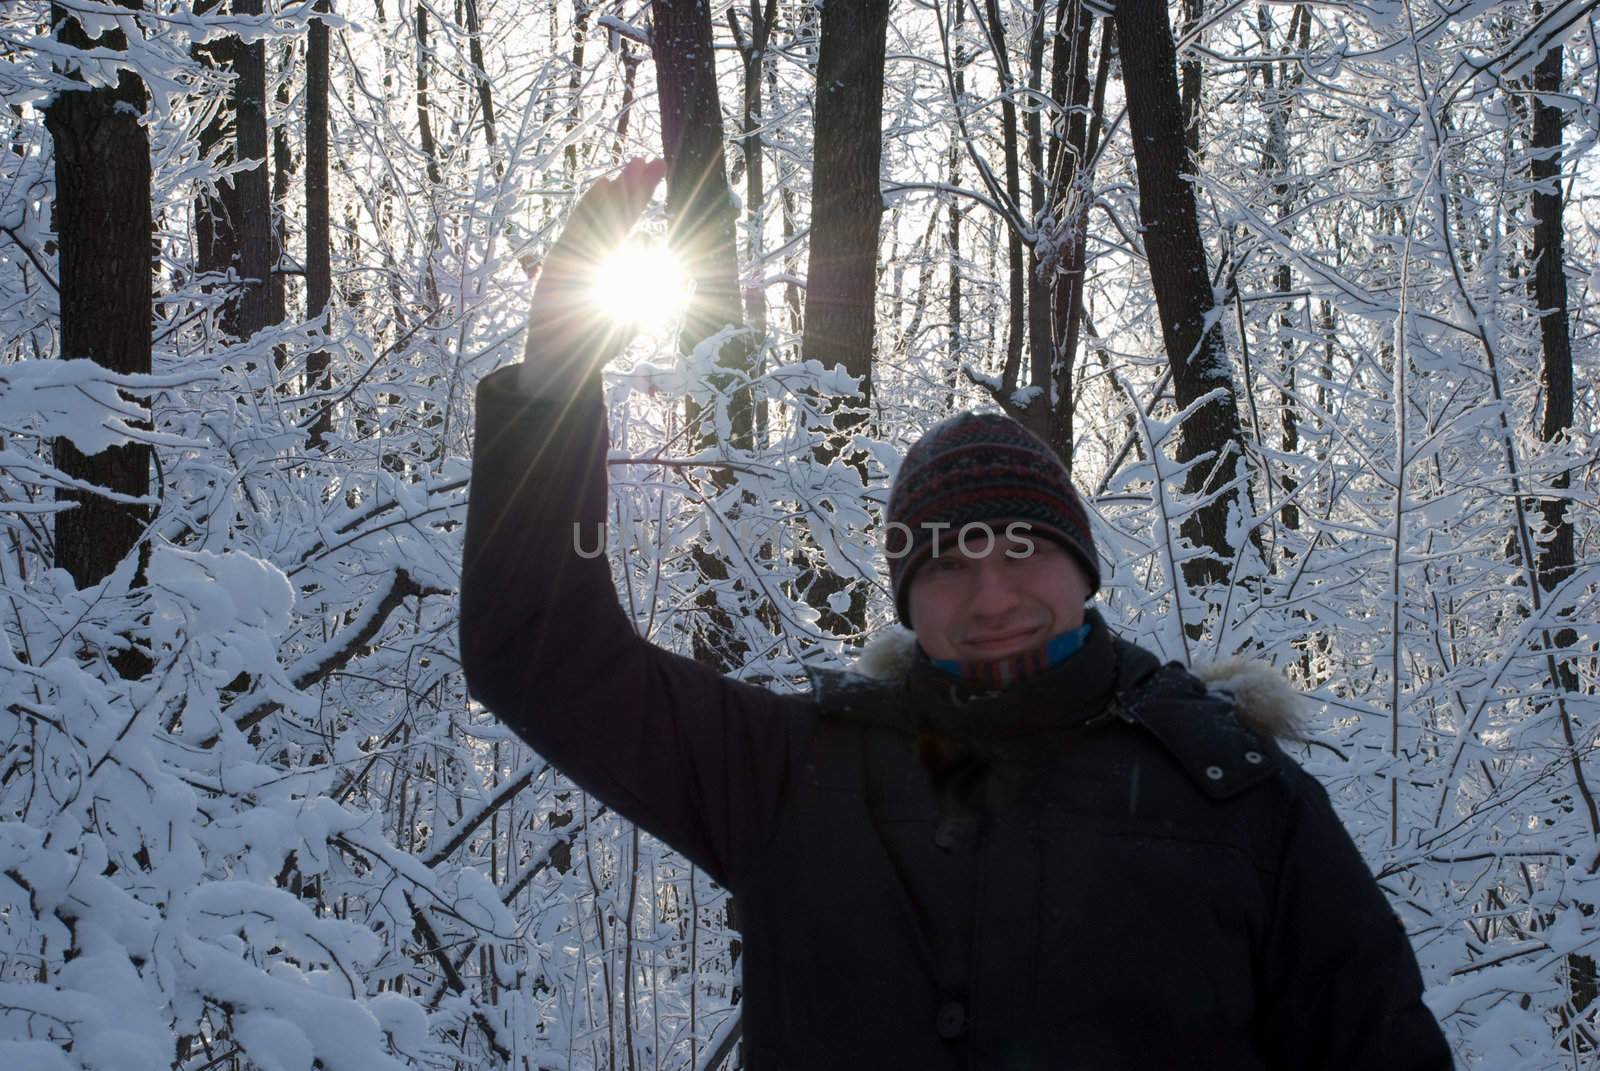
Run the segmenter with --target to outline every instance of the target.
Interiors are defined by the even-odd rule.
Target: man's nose
[[[974,613],[984,616],[990,616],[1012,610],[1020,599],[1013,578],[1003,566],[995,561],[996,555],[991,556],[974,561],[972,570],[973,584],[971,606]]]

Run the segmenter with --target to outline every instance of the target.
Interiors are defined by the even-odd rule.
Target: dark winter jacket
[[[472,693],[581,785],[704,868],[736,896],[744,939],[744,1041],[752,1070],[951,1069],[1448,1069],[1452,1057],[1421,997],[1422,982],[1407,937],[1319,787],[1262,730],[1284,721],[1282,695],[1247,671],[1230,695],[1116,637],[1098,616],[1087,647],[1057,667],[996,693],[975,692],[912,653],[877,664],[876,674],[817,673],[811,695],[784,696],[734,681],[643,641],[619,606],[606,559],[574,552],[573,521],[590,549],[605,517],[607,425],[596,385],[567,405],[522,396],[509,369],[482,382],[462,594],[462,657]]]

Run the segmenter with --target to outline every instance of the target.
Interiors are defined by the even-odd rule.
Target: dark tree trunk
[[[883,211],[880,177],[882,108],[888,0],[862,0],[847,4],[828,4],[822,8],[816,94],[811,242],[808,266],[803,355],[827,365],[842,364],[847,372],[861,380],[862,403],[870,405],[879,229]]]
[[[1204,72],[1199,53],[1191,48],[1181,63],[1181,87],[1182,109],[1185,139],[1192,159],[1198,161],[1202,158],[1201,137],[1201,115],[1203,80]],[[1183,0],[1183,16],[1182,34],[1186,36],[1195,30],[1204,18],[1204,0]]]
[[[739,46],[744,66],[741,155],[744,172],[748,262],[755,265],[763,255],[762,231],[766,215],[763,141],[760,130],[763,110],[762,87],[768,47],[777,12],[777,0],[750,0],[748,36],[741,34],[733,7],[729,7],[728,18]],[[756,286],[744,294],[744,311],[755,349],[765,354],[768,341],[768,315],[765,289]],[[754,414],[753,442],[764,446],[767,433],[767,401],[762,397]],[[630,92],[632,70],[628,69]]]
[[[282,119],[272,130],[272,179],[271,256],[274,269],[270,281],[270,298],[269,319],[272,324],[282,323],[287,317],[287,274],[281,270],[287,250],[288,206],[289,187],[294,169],[294,160],[285,113],[290,105],[289,77],[281,77],[275,93],[275,99]],[[295,68],[295,52],[293,42],[285,44],[282,55],[282,69],[286,74]]]
[[[947,245],[949,265],[947,300],[947,356],[946,389],[943,412],[948,414],[954,410],[956,389],[963,360],[963,289],[961,227],[963,213],[960,197],[951,197],[947,206]],[[958,105],[965,99],[967,54],[959,29],[964,23],[965,3],[955,6],[956,43],[953,58],[953,90]],[[948,182],[952,189],[960,188],[962,149],[959,137],[952,137],[947,156]]]
[[[657,69],[664,155],[667,165],[667,204],[672,223],[670,242],[696,287],[679,338],[679,350],[686,353],[725,328],[743,326],[736,242],[736,214],[726,172],[720,104],[715,76],[711,17],[706,0],[653,0],[652,50]],[[693,554],[704,581],[699,604],[708,626],[695,638],[695,658],[726,672],[742,663],[746,648],[735,623],[717,602],[715,589],[728,581],[727,563],[699,545]],[[749,389],[737,389],[730,403],[730,448],[749,449],[754,439]],[[748,371],[751,349],[748,332],[739,332],[719,348],[718,365],[742,374]],[[700,447],[715,441],[702,412],[690,403],[685,417]],[[726,486],[732,477],[724,471],[712,474],[717,486]]]
[[[1539,429],[1544,442],[1556,442],[1570,431],[1573,419],[1574,389],[1563,237],[1564,204],[1561,183],[1564,120],[1561,109],[1548,101],[1562,90],[1564,49],[1558,46],[1547,52],[1534,72],[1532,114],[1533,243],[1534,263],[1531,286],[1540,317],[1544,406]],[[1569,503],[1563,498],[1547,498],[1539,506],[1549,534],[1537,553],[1536,568],[1539,585],[1549,592],[1571,576],[1575,568],[1575,543]],[[1567,964],[1573,1011],[1582,1016],[1600,995],[1600,975],[1593,956],[1570,953]],[[1555,678],[1551,685],[1565,692],[1578,692],[1581,684],[1573,658],[1557,657],[1551,660]],[[1577,632],[1563,627],[1552,636],[1552,646],[1563,652],[1577,643]],[[1564,492],[1570,487],[1570,472],[1561,472],[1551,479],[1552,490]],[[1571,760],[1581,789],[1584,779],[1579,753],[1574,749]],[[1569,747],[1576,743],[1569,717],[1563,710],[1563,721]]]
[[[274,98],[279,108],[280,121],[272,130],[271,240],[268,320],[272,324],[282,324],[288,318],[288,273],[283,270],[288,250],[288,198],[294,162],[286,113],[290,104],[289,75],[295,68],[295,43],[286,42],[282,51],[282,69],[285,75],[279,79]],[[281,374],[287,362],[287,348],[279,346],[274,349],[275,363]]]
[[[1537,95],[1532,99],[1533,153],[1530,169],[1536,187],[1532,198],[1534,223],[1532,291],[1540,314],[1544,406],[1540,426],[1541,438],[1548,443],[1559,439],[1572,427],[1574,390],[1562,224],[1564,206],[1560,178],[1563,144],[1563,116],[1560,108]],[[1543,500],[1541,510],[1552,537],[1542,544],[1538,559],[1538,575],[1545,590],[1552,590],[1574,572],[1575,550],[1573,526],[1563,497]],[[1555,47],[1545,55],[1534,73],[1535,94],[1553,94],[1561,91],[1563,50]],[[1570,485],[1570,475],[1564,472],[1552,479],[1552,486],[1565,491]]]
[[[1041,259],[1036,240],[1028,250],[1027,303],[1029,366],[1028,386],[1034,390],[1020,413],[1021,421],[1042,439],[1049,441],[1051,408],[1050,389],[1055,350],[1055,335],[1051,319],[1050,292],[1056,261]],[[1024,123],[1030,204],[1034,225],[1038,226],[1048,210],[1044,142],[1039,103],[1043,93],[1045,43],[1044,12],[1042,4],[1033,12],[1028,41],[1027,64],[1027,98],[1032,104],[1025,110]],[[1058,19],[1066,10],[1058,7]]]
[[[728,17],[737,36],[744,65],[743,102],[740,147],[746,183],[747,220],[754,228],[760,220],[756,214],[765,196],[762,139],[759,127],[762,119],[762,86],[767,50],[777,9],[775,0],[751,0],[748,16],[749,22],[748,38],[739,33],[733,8],[729,8]],[[759,247],[751,246],[752,255],[761,253]],[[752,238],[760,237],[752,231]]]
[[[822,7],[816,77],[812,215],[802,356],[828,367],[839,365],[859,382],[861,416],[841,408],[834,425],[844,435],[861,426],[872,403],[872,371],[878,279],[878,247],[883,208],[880,174],[883,85],[889,0],[859,0],[853,4],[831,3]],[[864,628],[865,600],[862,591],[854,591],[844,612],[834,610],[831,597],[848,587],[848,580],[830,568],[817,571],[807,599],[820,612],[820,627],[839,636],[858,633]],[[824,460],[837,456],[830,446],[819,452]],[[861,460],[849,454],[846,459],[862,470]]]
[[[419,139],[425,157],[427,174],[431,187],[437,187],[442,181],[438,161],[436,144],[432,127],[429,94],[429,74],[431,50],[429,42],[429,25],[428,10],[425,3],[420,2],[416,4],[415,25],[416,47],[416,104],[418,115]]]
[[[147,133],[139,121],[147,106],[143,80],[124,70],[116,86],[59,92],[45,110],[45,123],[53,139],[60,318],[60,353],[63,358],[85,358],[122,374],[151,372],[152,261],[151,166]],[[55,517],[55,561],[81,588],[101,581],[137,546],[150,516],[146,507],[121,504],[92,492],[58,491],[57,500],[76,504]],[[86,456],[65,438],[54,441],[55,464],[68,475],[126,497],[150,494],[150,447],[131,443]],[[123,32],[114,29],[93,42],[65,8],[51,8],[60,43],[75,48],[127,49]],[[117,664],[125,675],[135,675],[146,667],[138,658]],[[123,6],[137,11],[139,0],[123,0]]]
[[[1279,393],[1280,418],[1279,423],[1280,437],[1279,448],[1286,457],[1293,457],[1300,450],[1299,422],[1296,410],[1295,367],[1293,336],[1295,323],[1286,298],[1278,317],[1279,345],[1279,369],[1286,388]],[[1278,481],[1285,500],[1280,514],[1284,525],[1289,530],[1299,530],[1301,520],[1299,507],[1293,497],[1300,486],[1293,470],[1286,465]],[[1292,267],[1284,262],[1275,271],[1275,286],[1278,293],[1286,295],[1292,291],[1293,278]]]
[[[628,129],[636,97],[637,71],[643,57],[633,51],[629,42],[623,41],[620,46],[620,59],[624,66],[624,83],[615,136],[613,157],[619,162],[623,160]]]
[[[731,189],[727,181],[720,104],[715,76],[711,20],[705,0],[654,0],[652,47],[660,96],[663,148],[668,167],[668,209],[673,221],[672,239],[677,252],[689,260],[698,284],[713,283],[722,308],[737,308],[735,228]],[[737,315],[712,321],[706,300],[700,300],[685,331],[685,341],[696,342],[724,326],[741,322]]]
[[[327,23],[319,18],[310,23],[307,48],[305,155],[306,206],[306,264],[307,320],[328,316],[331,297],[331,241],[329,191],[329,35]],[[326,351],[318,350],[307,355],[307,391],[314,396],[317,415],[310,430],[310,444],[313,451],[321,449],[332,426],[331,400],[323,396],[329,388],[329,357]],[[331,13],[331,0],[318,0],[315,9],[319,14]]]
[[[425,0],[417,0],[415,16],[416,59],[416,85],[415,98],[418,116],[419,142],[424,155],[429,186],[425,197],[429,207],[427,261],[423,282],[426,308],[420,320],[432,324],[441,304],[433,254],[437,250],[440,239],[440,230],[436,197],[442,178],[437,147],[431,119],[430,85],[431,51],[428,8]],[[408,304],[399,292],[397,273],[390,289],[395,298],[397,323],[404,323],[409,317],[403,309]]]
[[[239,200],[239,271],[245,283],[239,306],[239,336],[246,339],[269,324],[271,307],[272,221],[268,164],[265,43],[258,41],[237,47],[235,69],[237,77],[235,89],[236,158],[242,162],[253,162],[248,169],[235,174]],[[234,0],[234,11],[241,15],[261,15],[263,0]]]
[[[1001,404],[1010,409],[1010,395],[1019,387],[1022,355],[1026,339],[1027,276],[1021,235],[1013,228],[1009,230],[1007,247],[1008,267],[1009,314],[1006,355],[1002,373]],[[1000,75],[1002,92],[1002,128],[1006,197],[1020,214],[1021,208],[1019,147],[1014,87],[1010,73],[1003,25],[996,0],[986,0],[988,31]]]
[[[794,281],[801,276],[798,252],[793,252],[798,231],[796,200],[792,178],[799,168],[795,162],[779,154],[774,161],[777,167],[776,184],[779,195],[783,247],[792,251],[785,254],[783,268],[788,278],[785,282],[783,304],[787,312],[789,333],[797,337],[803,337],[804,301],[801,287]],[[796,43],[813,40],[816,21],[816,8],[806,4],[800,11],[800,25],[791,39]],[[779,89],[776,64],[767,64],[768,100],[777,101]]]
[[[1194,496],[1229,482],[1241,452],[1241,433],[1231,366],[1219,322],[1206,327],[1207,317],[1215,305],[1190,177],[1194,172],[1177,79],[1175,50],[1165,0],[1118,0],[1116,15],[1130,128],[1134,145],[1145,247],[1178,407],[1185,407],[1219,387],[1224,393],[1192,414],[1183,424],[1178,450],[1180,463],[1211,455],[1189,470],[1185,489]],[[1195,589],[1227,581],[1235,550],[1228,541],[1227,516],[1238,492],[1232,490],[1194,511],[1181,528],[1194,545],[1211,551],[1184,561],[1184,579]]]
[[[921,335],[929,301],[933,294],[933,275],[936,265],[935,252],[939,219],[938,213],[929,213],[921,240],[913,244],[908,256],[920,263],[910,300],[911,315],[902,330],[899,326],[899,316],[895,315],[896,337],[892,349],[895,361],[902,362],[910,357],[912,347]],[[890,260],[896,264],[895,294],[891,308],[902,309],[901,295],[905,273],[903,265],[892,252]]]
[[[1065,242],[1051,287],[1051,320],[1056,341],[1052,376],[1054,401],[1050,418],[1050,443],[1070,471],[1072,467],[1076,400],[1073,379],[1083,318],[1084,277],[1087,255],[1088,212],[1093,185],[1092,165],[1101,132],[1110,55],[1115,48],[1115,24],[1110,18],[1102,20],[1100,53],[1092,91],[1088,77],[1089,39],[1093,18],[1080,2],[1075,1],[1057,40],[1055,100],[1070,100],[1066,142],[1053,145],[1051,172],[1057,192],[1053,197]],[[1087,104],[1092,121],[1084,113]]]
[[[588,32],[588,22],[592,5],[590,0],[573,0],[574,17],[571,36],[571,48],[568,89],[569,108],[567,126],[569,132],[577,125],[579,111],[579,101],[585,58],[585,48]],[[569,172],[576,174],[578,159],[578,143],[574,141],[565,148],[565,158]],[[720,129],[720,114],[717,121]]]
[[[203,193],[195,201],[196,268],[199,272],[221,276],[238,267],[239,191],[231,178],[218,184],[215,190]],[[234,160],[234,144],[231,137],[233,113],[232,94],[214,107],[199,134],[199,151],[202,159],[216,157],[218,163],[225,167]],[[240,43],[236,37],[222,37],[204,44],[193,46],[190,53],[200,64],[220,70],[233,71]],[[225,335],[235,338],[239,336],[238,315],[239,295],[226,285],[220,288],[227,294],[216,313],[216,324]],[[196,0],[195,12],[202,15],[216,12],[223,0]],[[210,292],[215,288],[209,284],[205,291]]]
[[[1009,335],[1000,388],[988,390],[1005,411],[1052,445],[1070,466],[1073,434],[1072,364],[1077,335],[1069,313],[1075,294],[1081,294],[1083,241],[1088,216],[1073,196],[1080,170],[1087,158],[1085,112],[1089,103],[1088,60],[1092,17],[1077,0],[1068,0],[1055,8],[1055,24],[1047,34],[1042,10],[1037,8],[1029,25],[1025,100],[1042,100],[1046,41],[1052,40],[1051,57],[1049,164],[1046,169],[1046,139],[1039,106],[1028,107],[1024,121],[1026,161],[1032,223],[1049,231],[1030,241],[1024,273],[1022,251],[1025,239],[1014,222],[1007,249],[1010,263]],[[998,3],[987,0],[986,34],[997,59],[1002,90],[1002,132],[1005,146],[1006,198],[1021,216],[1019,166],[1014,98],[1025,94],[1011,73]],[[1021,360],[1025,330],[1029,362],[1027,402],[1019,403],[1015,393],[1022,384]]]
[[[1262,163],[1264,173],[1272,182],[1274,208],[1281,227],[1288,227],[1292,207],[1289,171],[1288,119],[1294,104],[1291,92],[1298,84],[1285,61],[1280,74],[1270,60],[1261,66],[1264,95],[1263,107],[1268,127]],[[1299,450],[1300,441],[1294,389],[1295,378],[1293,301],[1288,297],[1294,283],[1291,263],[1282,260],[1274,270],[1274,287],[1284,297],[1277,312],[1278,373],[1286,387],[1279,394],[1279,448],[1286,458],[1292,458]],[[1299,486],[1292,467],[1286,463],[1278,481],[1285,498],[1279,515],[1285,528],[1292,530],[1300,528],[1300,509],[1292,497]],[[1265,6],[1258,11],[1258,28],[1265,52],[1271,53],[1272,22]],[[1302,26],[1303,6],[1295,7],[1281,51],[1289,53],[1297,30]],[[1308,39],[1301,43],[1302,53],[1309,47]],[[1269,562],[1269,567],[1277,569],[1277,562]],[[1264,436],[1266,429],[1258,429],[1257,434]],[[1280,549],[1280,557],[1290,553]]]
[[[668,168],[667,208],[672,221],[671,243],[695,283],[695,293],[686,317],[679,348],[685,353],[724,328],[744,324],[739,286],[734,201],[727,178],[720,105],[715,75],[711,20],[706,0],[654,0],[652,47],[657,69],[664,153]],[[732,408],[733,447],[748,449],[752,426],[748,392],[741,391]],[[738,337],[721,347],[718,363],[744,372],[751,349],[748,337]]]
[[[483,57],[481,23],[477,0],[464,0],[464,12],[468,34],[469,58],[473,66],[473,76],[482,119],[486,147],[494,160],[497,176],[502,170],[502,163],[499,159],[492,88],[488,79]]]

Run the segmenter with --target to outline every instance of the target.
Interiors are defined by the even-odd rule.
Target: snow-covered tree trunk
[[[1561,441],[1573,424],[1573,372],[1563,227],[1563,111],[1549,96],[1562,92],[1563,48],[1557,47],[1546,52],[1534,72],[1532,102],[1532,139],[1529,168],[1532,180],[1533,234],[1531,286],[1539,318],[1544,396],[1539,435],[1547,444]],[[1545,498],[1541,506],[1549,536],[1541,545],[1538,566],[1541,585],[1551,591],[1571,575],[1575,562],[1574,531],[1566,497]],[[1564,492],[1570,485],[1570,473],[1563,471],[1552,477],[1551,488]],[[1577,686],[1569,666],[1564,684],[1570,691]],[[1575,638],[1569,632],[1559,645],[1569,647]]]
[[[946,244],[947,269],[946,314],[947,319],[944,375],[945,393],[939,412],[949,415],[955,407],[955,394],[963,364],[968,358],[965,334],[963,301],[962,220],[966,210],[960,198],[951,195],[947,203]],[[965,18],[966,4],[955,4],[953,28],[956,39],[951,58],[951,96],[957,107],[963,106],[966,95],[967,67],[970,57],[961,36]],[[965,152],[959,138],[951,136],[946,154],[945,180],[951,189],[960,189],[962,172],[961,165]]]
[[[714,372],[707,384],[727,401],[686,399],[685,420],[698,446],[713,450],[721,439],[723,447],[746,451],[753,445],[753,406],[747,380],[752,349],[738,283],[737,212],[727,176],[720,96],[717,85],[711,16],[706,0],[653,0],[654,30],[651,38],[661,110],[661,134],[667,169],[667,204],[671,222],[670,242],[695,287],[678,340],[679,353],[690,354],[722,332],[735,329],[717,345]],[[747,647],[733,619],[717,601],[715,589],[729,580],[728,562],[699,543],[693,552],[705,583],[698,599],[704,627],[696,632],[695,657],[728,671],[741,664]],[[727,471],[712,471],[710,486],[719,490],[730,482]],[[719,433],[718,405],[725,406],[726,427]]]
[[[309,24],[307,50],[305,124],[305,186],[306,220],[305,233],[306,313],[308,321],[331,316],[332,278],[329,172],[329,31],[326,21],[318,17]],[[314,396],[314,415],[310,429],[311,449],[320,451],[332,427],[332,398],[325,395],[330,385],[329,375],[330,361],[328,352],[320,347],[306,355],[306,390]],[[316,9],[319,14],[331,13],[331,0],[317,0]]]
[[[150,151],[142,119],[146,109],[146,86],[136,74],[123,70],[113,85],[60,92],[46,110],[46,124],[54,143],[55,177],[54,211],[59,265],[60,358],[88,359],[117,373],[147,373],[151,370],[152,232]],[[97,583],[109,575],[141,540],[151,512],[141,501],[150,493],[150,447],[141,443],[114,445],[95,453],[85,453],[68,437],[55,439],[56,467],[85,486],[57,491],[57,502],[73,506],[55,515],[55,565],[67,570],[80,588]],[[114,28],[92,40],[69,9],[52,7],[58,42],[71,49],[128,49],[124,31]],[[141,656],[123,655],[120,667],[131,673],[146,666]],[[122,6],[137,10],[141,0],[122,0]]]
[[[1056,29],[1052,61],[1051,98],[1056,108],[1058,133],[1051,138],[1049,161],[1049,213],[1053,240],[1041,265],[1045,270],[1041,299],[1046,303],[1049,326],[1048,373],[1040,400],[1048,409],[1048,440],[1070,470],[1072,466],[1076,403],[1073,378],[1081,329],[1088,215],[1093,176],[1091,168],[1102,122],[1112,20],[1101,20],[1101,43],[1095,78],[1090,79],[1091,35],[1096,20],[1081,0],[1064,0]]]
[[[1139,210],[1150,277],[1160,312],[1162,334],[1179,408],[1185,409],[1214,394],[1184,421],[1178,451],[1179,463],[1192,464],[1184,483],[1188,494],[1215,496],[1193,510],[1183,524],[1184,535],[1208,553],[1183,560],[1184,579],[1194,590],[1226,583],[1237,552],[1229,526],[1229,511],[1240,507],[1241,490],[1229,490],[1243,452],[1233,372],[1221,327],[1198,219],[1192,176],[1196,167],[1185,132],[1172,35],[1165,0],[1120,0],[1116,7],[1125,92],[1139,183]]]
[[[816,78],[811,237],[808,264],[802,356],[827,368],[838,366],[857,381],[859,397],[829,399],[836,432],[846,436],[862,427],[871,408],[879,259],[879,236],[884,207],[880,180],[885,49],[890,0],[864,0],[858,3],[825,5],[821,13]],[[817,570],[810,596],[824,630],[839,635],[858,633],[865,627],[863,593],[847,593],[847,579],[833,568]],[[840,456],[859,466],[861,459],[832,440],[821,446],[817,456],[825,462]]]
[[[737,215],[727,176],[721,108],[716,76],[712,23],[706,0],[654,0],[652,45],[660,100],[662,143],[668,167],[667,204],[672,223],[671,241],[696,289],[685,319],[678,347],[686,354],[725,328],[743,326],[744,314],[738,282]],[[730,407],[731,447],[748,449],[753,425],[748,390],[736,390]],[[747,373],[751,349],[748,335],[738,335],[720,345],[716,363],[738,374]]]
[[[1533,260],[1531,284],[1540,327],[1543,406],[1538,427],[1542,441],[1561,446],[1572,430],[1574,389],[1563,227],[1563,111],[1550,97],[1562,92],[1564,48],[1559,45],[1546,51],[1534,72],[1530,106],[1532,114],[1532,141],[1529,168],[1533,182]],[[1571,471],[1563,469],[1549,477],[1550,488],[1562,496],[1543,499],[1539,506],[1546,530],[1535,559],[1539,585],[1551,593],[1571,577],[1576,567],[1575,532],[1570,513],[1574,506],[1563,494],[1571,487]],[[1600,975],[1593,954],[1569,954],[1567,966],[1572,1018],[1582,1017],[1600,996]],[[1564,626],[1553,631],[1553,688],[1575,696],[1582,691],[1577,662],[1564,654],[1578,643],[1577,630]],[[1558,706],[1579,792],[1588,794],[1588,783],[1567,703]]]
[[[1013,395],[1021,384],[1022,360],[1027,341],[1027,306],[1028,286],[1023,236],[1017,216],[1021,210],[1020,150],[1016,100],[1017,88],[1011,74],[1004,22],[997,0],[986,0],[986,12],[982,22],[1001,86],[1001,132],[1003,152],[1005,202],[1014,217],[1008,220],[1006,248],[1008,299],[1006,303],[1006,348],[998,400],[1005,407],[1014,406]]]
[[[206,179],[194,202],[195,270],[217,280],[238,269],[239,189],[231,177]],[[231,105],[234,92],[231,85],[226,93],[214,91],[210,94],[206,116],[197,141],[198,157],[225,165],[231,163],[235,156],[231,129],[234,109]],[[238,38],[227,34],[190,48],[192,58],[213,74],[211,81],[217,85],[232,75],[239,46]],[[227,337],[238,337],[238,293],[235,284],[212,282],[206,288],[224,295],[215,315],[216,326]],[[225,0],[195,0],[195,13],[201,15],[220,12]]]
[[[740,27],[735,7],[728,8],[728,19],[734,31],[744,70],[740,140],[740,160],[745,179],[745,209],[746,263],[753,274],[764,271],[766,206],[765,152],[760,124],[763,120],[763,87],[767,72],[769,45],[777,15],[777,0],[751,0],[745,28]],[[750,286],[743,291],[744,312],[759,364],[765,364],[770,346],[767,299],[764,288]],[[769,414],[767,398],[754,401],[752,440],[757,446],[765,443]],[[629,90],[635,65],[628,64]]]
[[[239,328],[241,337],[248,338],[271,323],[271,275],[274,265],[268,141],[265,41],[241,42],[235,54],[234,118],[236,126],[236,158],[244,167],[234,176],[239,198],[239,214],[236,225],[239,244],[239,272],[245,282],[239,305]],[[236,15],[260,15],[263,11],[263,0],[233,0]]]
[[[877,253],[883,206],[880,184],[885,39],[890,3],[886,0],[863,0],[859,3],[826,5],[822,10],[818,59],[810,256],[808,267],[803,355],[829,366],[840,363],[849,375],[860,378],[862,401],[871,405]]]

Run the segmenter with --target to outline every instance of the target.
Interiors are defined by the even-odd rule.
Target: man
[[[1249,672],[1230,696],[1119,638],[1087,604],[1100,583],[1087,517],[1064,469],[1043,443],[1005,417],[964,414],[933,428],[907,455],[890,497],[887,556],[898,615],[911,629],[896,658],[873,652],[875,674],[818,673],[811,694],[781,695],[734,681],[643,641],[619,607],[606,560],[581,554],[605,519],[607,430],[597,371],[618,343],[574,295],[587,263],[623,236],[659,178],[659,167],[637,162],[587,196],[548,262],[533,302],[525,365],[488,376],[479,388],[477,443],[463,572],[462,657],[472,693],[579,784],[689,857],[738,897],[743,930],[744,1042],[752,1070],[845,1068],[972,1069],[1114,1068],[1443,1069],[1452,1065],[1405,934],[1318,786],[1270,738],[1289,723],[1282,696]]]

